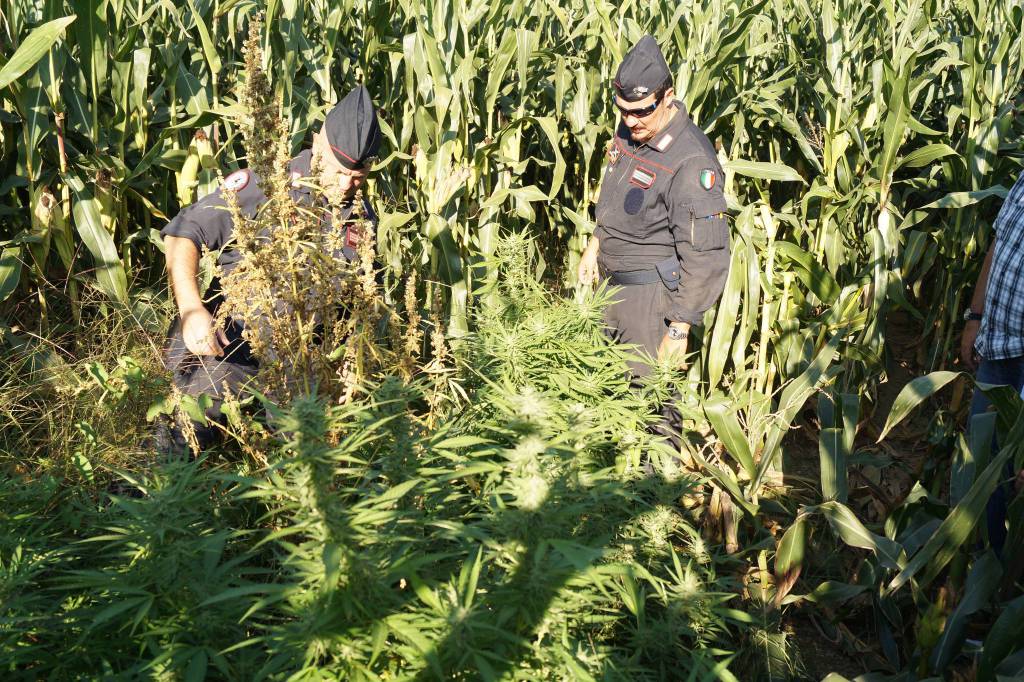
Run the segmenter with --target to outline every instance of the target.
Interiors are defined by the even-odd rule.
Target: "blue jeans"
[[[980,383],[999,385],[1008,385],[1020,392],[1024,386],[1024,356],[999,360],[982,359],[976,374],[976,380]],[[1001,556],[1007,534],[1006,527],[1007,509],[1010,499],[1009,485],[1004,482],[999,485],[988,502],[986,510],[987,524],[990,543],[997,553]],[[970,406],[970,418],[989,410],[991,402],[981,390],[975,389]],[[1004,478],[1009,478],[1013,476],[1012,462],[1007,465]],[[993,442],[992,456],[997,452],[998,444]]]

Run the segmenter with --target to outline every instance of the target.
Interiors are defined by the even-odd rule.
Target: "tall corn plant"
[[[921,314],[910,301],[926,296],[921,283],[930,277],[958,295],[975,268],[945,266],[938,243],[957,243],[961,260],[970,236],[952,237],[948,228],[927,233],[908,230],[919,222],[941,218],[944,208],[963,207],[1005,192],[1014,163],[1006,159],[995,166],[994,148],[969,147],[960,152],[936,137],[956,144],[963,131],[974,130],[978,97],[985,98],[991,139],[997,120],[1008,133],[1012,114],[1011,100],[1021,90],[1020,25],[1010,25],[1021,9],[1006,2],[966,7],[909,2],[883,7],[829,1],[780,5],[757,16],[733,50],[754,53],[748,73],[786,74],[790,65],[798,66],[790,78],[762,80],[761,88],[734,87],[744,106],[725,104],[711,137],[732,122],[727,169],[730,190],[736,204],[730,275],[716,313],[709,313],[703,348],[691,371],[691,384],[711,399],[719,437],[726,440],[734,471],[751,470],[750,461],[772,456],[760,424],[777,421],[778,389],[797,384],[836,335],[841,335],[839,393],[858,392],[883,376],[886,311],[901,307],[919,318],[947,356],[957,305],[947,297]],[[961,51],[968,48],[998,61],[989,85],[978,89],[962,87]],[[971,166],[974,189],[948,192],[942,174],[962,168],[965,183]],[[983,226],[962,209],[950,217],[982,232]],[[1004,148],[1014,149],[1011,135]]]
[[[652,31],[667,50],[680,96],[721,147],[737,209],[760,200],[772,210],[776,240],[796,243],[844,287],[870,269],[871,321],[859,334],[877,357],[883,326],[879,314],[889,298],[904,306],[903,283],[916,286],[938,260],[927,234],[942,235],[958,246],[968,236],[920,229],[946,208],[981,200],[1000,180],[987,181],[996,131],[1005,133],[1020,77],[1018,9],[1005,0],[969,4],[904,2],[881,8],[834,1],[761,3],[731,0],[699,7],[669,3],[523,6],[508,2],[302,3],[284,0],[266,3],[265,58],[291,126],[293,148],[339,94],[365,80],[381,107],[389,144],[377,188],[382,210],[382,246],[394,271],[414,264],[449,285],[451,331],[463,333],[474,280],[494,276],[483,267],[502,229],[527,229],[545,236],[537,243],[549,261],[541,270],[566,264],[570,285],[576,257],[593,228],[589,215],[598,192],[603,148],[614,124],[607,87],[618,60],[644,31]],[[1,90],[5,103],[5,164],[13,173],[3,192],[12,206],[3,259],[5,297],[71,272],[73,283],[93,283],[114,300],[128,301],[127,278],[159,259],[152,230],[176,210],[213,188],[218,171],[238,164],[237,106],[241,38],[253,6],[205,0],[181,4],[17,0],[4,18],[12,46],[19,47],[43,21],[76,15],[62,38],[51,24],[47,49],[7,71],[12,78]],[[970,185],[943,194],[928,188],[941,181],[933,168],[940,163],[950,172],[971,166]],[[769,248],[761,264],[790,272],[798,282],[812,278],[808,269]],[[748,323],[740,328],[739,341],[777,333]],[[720,377],[721,358],[714,359],[709,379]],[[738,342],[732,356],[741,361],[748,349]],[[946,349],[951,325],[938,329]],[[1000,67],[990,73],[980,66],[996,59]],[[946,114],[945,103],[963,100]]]

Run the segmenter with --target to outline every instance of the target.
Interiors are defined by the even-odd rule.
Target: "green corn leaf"
[[[860,413],[860,394],[843,393],[840,397],[840,402],[842,410],[843,445],[845,454],[848,457],[853,455]],[[845,480],[845,472],[843,476]]]
[[[101,291],[112,299],[127,304],[128,300],[126,275],[113,240],[101,223],[101,210],[98,199],[94,196],[91,186],[87,186],[78,175],[69,175],[64,178],[73,195],[72,209],[76,229],[93,258],[97,283]]]
[[[22,264],[22,246],[9,246],[0,250],[0,303],[7,298],[15,291],[21,278]]]
[[[828,370],[836,354],[841,338],[837,333],[825,345],[803,373],[789,384],[782,392],[779,403],[776,418],[772,420],[758,466],[757,473],[752,482],[752,490],[757,490],[794,418],[810,397],[829,376]]]
[[[203,18],[197,10],[193,0],[186,0],[190,9],[198,31],[204,55],[211,72],[215,77],[221,70],[221,62],[213,40]]]
[[[724,165],[725,170],[749,177],[785,182],[798,182],[806,184],[802,176],[794,169],[782,163],[771,163],[737,159],[728,161]]]
[[[827,391],[823,391],[818,395],[817,412],[819,422],[823,428],[837,428],[838,420],[841,413],[841,409],[836,403],[834,393]]]
[[[35,65],[50,49],[60,38],[66,27],[76,20],[76,15],[70,15],[46,23],[34,29],[0,70],[0,90],[5,88]]]
[[[498,94],[506,72],[516,54],[517,45],[516,34],[513,30],[504,33],[500,46],[493,57],[487,73],[487,83],[485,93],[485,109],[489,117],[493,115]]]
[[[1021,682],[1024,678],[1024,647],[1016,651],[1005,658],[997,665],[995,670],[997,682]]]
[[[958,436],[957,446],[950,469],[950,478],[949,501],[952,506],[959,504],[976,479],[977,472],[985,468],[989,460],[998,415],[993,412],[986,412],[971,417],[967,438],[962,434]]]
[[[445,284],[452,285],[462,280],[463,275],[461,255],[453,237],[450,227],[445,226],[432,240],[436,255],[435,260],[438,275]]]
[[[871,588],[867,585],[856,585],[832,581],[825,581],[817,586],[813,591],[805,595],[789,595],[783,600],[783,604],[793,603],[802,600],[806,600],[825,605],[837,605],[862,594]]]
[[[995,412],[997,416],[997,433],[1004,431],[1008,432],[1013,428],[1024,404],[1021,393],[1011,386],[1007,385],[995,385],[975,382],[976,387],[982,390],[995,408]]]
[[[743,288],[745,281],[745,272],[744,261],[745,249],[735,248],[732,253],[730,271],[722,294],[719,301],[712,331],[711,342],[708,346],[708,357],[707,361],[710,387],[717,387],[722,378],[732,345],[735,339]]]
[[[709,462],[698,452],[694,452],[694,456],[697,461],[731,496],[733,501],[741,507],[752,518],[756,518],[759,508],[745,498],[731,469],[719,467]]]
[[[1024,640],[1024,596],[1020,596],[1007,604],[984,640],[982,651],[978,664],[977,681],[982,682],[989,682],[995,678],[996,667],[1008,656],[1016,650],[1021,648],[1021,644]]]
[[[825,500],[835,500],[845,503],[847,494],[847,464],[848,452],[844,439],[844,430],[837,428],[826,428],[821,430],[819,437],[819,454],[822,495]]]
[[[1020,447],[1017,440],[1009,440],[1010,445],[1004,447],[979,476],[962,500],[950,513],[920,551],[915,554],[886,588],[886,594],[890,594],[904,585],[920,571],[926,568],[924,575],[918,582],[921,587],[926,587],[949,562],[959,547],[969,539],[973,530],[984,514],[986,504],[999,482],[1006,463],[1011,460]],[[1024,434],[1024,419],[1020,419],[1013,432],[1018,438]]]
[[[964,640],[969,617],[985,606],[998,587],[1002,572],[1002,567],[998,559],[992,551],[988,551],[975,561],[967,577],[962,598],[946,619],[942,634],[931,655],[930,664],[933,671],[942,673],[959,653]]]
[[[553,117],[541,117],[533,120],[540,127],[551,147],[555,158],[555,165],[548,194],[546,199],[554,199],[557,195],[562,186],[566,168],[566,163],[561,153],[560,136],[558,131],[557,122]]]
[[[985,199],[994,197],[999,198],[1005,198],[1009,192],[1004,186],[995,186],[983,190],[969,191],[960,191],[950,193],[937,200],[923,206],[922,209],[928,209],[932,208],[941,209],[961,209],[976,204]]]
[[[744,431],[740,425],[735,411],[726,401],[719,400],[704,404],[705,413],[716,434],[728,451],[737,461],[751,478],[755,475],[756,469],[751,450]]]
[[[880,158],[875,162],[878,179],[882,182],[884,190],[887,191],[891,176],[895,169],[894,162],[899,149],[902,144],[908,128],[908,124],[911,119],[910,110],[910,95],[908,86],[909,72],[913,67],[912,63],[905,66],[905,71],[890,83],[891,89],[888,95],[888,111],[882,127],[882,137],[884,145]]]
[[[895,400],[885,424],[877,442],[881,442],[889,432],[893,428],[909,415],[911,411],[922,402],[936,393],[952,381],[962,375],[960,372],[938,371],[925,376],[914,379],[902,389]]]
[[[939,159],[951,156],[955,156],[959,157],[959,155],[953,148],[946,144],[942,143],[932,143],[924,146],[915,150],[902,159],[897,166],[897,168],[917,168],[926,166],[933,163]]]
[[[831,501],[819,505],[816,509],[825,516],[836,533],[845,543],[851,546],[870,550],[875,553],[882,565],[891,569],[899,569],[902,549],[898,543],[885,537],[870,532],[847,506],[838,502]]]
[[[795,584],[801,572],[807,543],[808,527],[806,515],[800,515],[786,531],[778,544],[775,560],[774,570],[776,582],[776,589],[775,604],[779,606]]]
[[[72,4],[79,18],[74,27],[74,34],[77,45],[82,52],[81,66],[87,85],[86,93],[93,105],[92,118],[93,134],[98,135],[98,104],[100,95],[106,91],[107,87],[110,56],[107,14],[110,5],[104,0],[72,0]]]
[[[798,265],[797,274],[808,289],[825,304],[833,304],[840,294],[841,289],[832,274],[817,260],[794,243],[779,240],[774,244],[779,255],[788,258]]]

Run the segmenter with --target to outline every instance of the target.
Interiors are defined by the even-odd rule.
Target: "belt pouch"
[[[657,263],[655,267],[662,281],[666,288],[673,292],[678,289],[680,278],[680,270],[678,260],[674,255],[673,257],[664,261]]]

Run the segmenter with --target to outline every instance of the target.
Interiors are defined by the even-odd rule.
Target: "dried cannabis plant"
[[[364,222],[361,197],[357,195],[346,218],[344,199],[318,185],[320,175],[315,156],[310,178],[293,178],[289,172],[290,154],[287,129],[280,115],[280,102],[272,99],[270,85],[261,65],[260,20],[252,23],[245,46],[245,61],[248,74],[243,100],[249,113],[243,127],[251,169],[268,201],[252,216],[241,211],[234,192],[224,191],[235,225],[232,246],[240,252],[240,263],[229,273],[221,273],[225,300],[218,313],[221,324],[230,319],[244,326],[243,335],[260,364],[257,387],[276,402],[314,392],[338,402],[349,401],[376,369],[392,366],[392,352],[379,342],[378,331],[386,310],[375,281],[373,231],[367,223],[360,226],[362,234],[357,260],[351,264],[343,257],[343,222]]]

